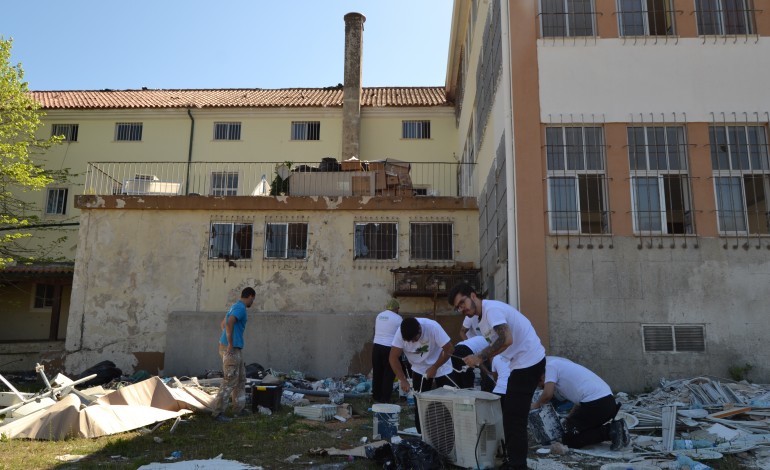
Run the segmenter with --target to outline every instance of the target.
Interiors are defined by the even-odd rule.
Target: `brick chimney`
[[[343,103],[342,144],[342,160],[346,160],[354,156],[361,158],[359,153],[360,125],[361,81],[362,48],[363,38],[363,25],[366,17],[359,13],[352,12],[344,15],[345,27],[345,49]]]

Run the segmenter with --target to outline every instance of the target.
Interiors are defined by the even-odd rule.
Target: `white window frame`
[[[307,259],[308,243],[308,223],[304,222],[298,223],[274,222],[266,223],[265,234],[264,259]],[[270,239],[269,235],[274,227],[283,227],[283,234],[282,253],[278,255],[271,255],[278,249],[272,247],[273,243]],[[304,246],[292,248],[289,245],[291,241],[292,230],[292,226],[296,228],[304,227]],[[299,234],[300,238],[303,235]]]
[[[450,261],[454,259],[454,247],[453,243],[454,237],[454,224],[449,220],[444,222],[410,222],[410,237],[409,254],[411,260],[440,261]],[[421,242],[425,243],[426,247],[420,247],[420,251],[428,255],[419,257],[415,245],[417,242],[415,238],[418,231],[417,226],[426,227],[430,228],[427,234],[421,234]],[[444,247],[435,248],[434,241],[437,238],[443,238],[446,234],[447,240],[448,248]],[[440,230],[439,226],[449,226],[449,233],[435,233],[436,230]],[[446,257],[439,257],[443,253],[447,253]]]
[[[549,0],[552,1],[563,1],[562,5],[564,9],[564,13],[545,13],[543,10],[543,2],[548,0],[539,0],[538,4],[540,21],[540,34],[541,38],[581,37],[592,37],[596,36],[596,20],[595,15],[596,11],[595,4],[595,0],[588,0],[590,4],[591,34],[576,36],[570,29],[570,18],[578,14],[571,11],[570,6],[573,5],[573,0]],[[544,22],[547,19],[547,15],[563,15],[564,21],[563,27],[564,31],[564,35],[553,35],[545,36]]]
[[[667,31],[663,34],[658,34],[652,35],[650,29],[650,18],[648,4],[648,0],[617,0],[616,7],[617,7],[619,31],[621,37],[628,36],[671,36],[676,34],[676,24],[674,20],[672,0],[662,0],[664,3],[664,15],[671,25],[671,30]],[[642,26],[643,30],[642,34],[632,34],[625,32],[628,27],[626,15],[640,15],[642,20]],[[627,2],[637,2],[637,9],[630,11],[626,11]]]
[[[237,196],[239,192],[240,181],[239,172],[237,171],[211,171],[211,195],[216,196]]]
[[[78,142],[78,136],[79,124],[52,124],[52,136],[62,136],[64,142]]]
[[[431,140],[431,120],[402,120],[402,139],[415,140]]]
[[[399,253],[399,231],[398,222],[392,221],[374,221],[368,222],[364,221],[354,222],[354,239],[353,243],[354,259],[379,260],[397,260]],[[392,234],[393,240],[393,256],[388,258],[371,255],[372,251],[365,243],[364,236],[367,225],[392,225],[395,229]]]
[[[241,141],[241,122],[215,122],[213,129],[213,141]]]
[[[216,259],[230,260],[243,259],[253,259],[254,235],[254,227],[252,222],[236,222],[212,221],[210,224],[208,257],[213,260]],[[248,248],[242,249],[238,244],[237,235],[242,229],[250,226],[250,240],[247,240]],[[224,248],[226,253],[222,254],[215,251],[218,247],[215,238],[222,236],[222,248]],[[246,250],[245,256],[242,256],[241,250]]]
[[[741,2],[742,10],[738,11],[731,10],[727,10],[725,0],[695,0],[696,20],[697,35],[702,36],[719,36],[750,35],[755,33],[753,4],[752,0],[736,0]],[[726,16],[732,14],[741,14],[745,31],[741,32],[730,32],[726,31]],[[706,13],[713,17],[714,24],[710,25],[702,24]],[[705,2],[716,6],[716,8],[711,7],[707,13],[702,7]],[[708,26],[714,28],[714,31],[701,31]]]
[[[321,121],[291,121],[291,141],[320,141],[320,133]]]
[[[46,191],[46,195],[45,214],[48,216],[55,216],[66,215],[67,211],[68,197],[68,187],[48,187]],[[51,210],[53,205],[53,210]]]
[[[129,142],[142,141],[143,127],[143,122],[118,122],[115,126],[115,141],[122,142]]]

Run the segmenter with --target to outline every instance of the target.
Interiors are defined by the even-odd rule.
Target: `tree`
[[[41,125],[41,119],[45,114],[29,93],[27,83],[23,81],[24,75],[21,64],[11,65],[10,60],[12,44],[12,39],[6,40],[0,35],[0,269],[12,262],[29,262],[41,259],[39,252],[18,242],[33,235],[25,230],[35,226],[39,219],[33,204],[23,200],[18,196],[24,192],[41,190],[67,172],[49,171],[33,162],[31,156],[61,142],[62,136],[54,136],[45,140],[37,139],[36,132]]]

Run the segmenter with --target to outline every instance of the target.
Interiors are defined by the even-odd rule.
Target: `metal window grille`
[[[717,203],[717,216],[720,232],[724,234],[754,234],[765,235],[770,234],[770,212],[766,201],[770,198],[770,154],[765,126],[733,125],[712,125],[709,130],[712,165]]]
[[[211,177],[211,194],[215,196],[235,196],[238,194],[239,172],[212,172]]]
[[[116,123],[115,140],[118,141],[142,141],[142,135],[143,123]]]
[[[78,139],[78,124],[52,124],[52,136],[62,136],[64,139],[64,141],[72,142],[76,142]]]
[[[68,191],[68,188],[49,188],[47,192],[46,210],[46,214],[57,215],[62,215],[66,214],[66,207]]]
[[[240,140],[241,136],[241,122],[214,122],[214,140],[226,140],[235,141]]]
[[[673,0],[618,0],[618,18],[621,36],[671,36],[675,35]]]
[[[36,284],[36,288],[34,300],[34,308],[37,309],[49,308],[53,306],[54,288],[56,287],[52,285],[40,284]]]
[[[541,37],[576,37],[595,36],[595,29],[594,20],[595,12],[592,0],[540,0]]]
[[[296,121],[292,122],[291,133],[291,140],[297,140],[306,141],[313,140],[315,141],[320,140],[320,121]]]
[[[430,121],[426,120],[420,121],[402,121],[402,138],[407,139],[431,139],[431,130]]]
[[[696,8],[698,35],[743,35],[754,34],[755,30],[753,0],[696,0]]]
[[[266,225],[265,238],[265,258],[270,259],[274,258],[285,259],[307,259],[308,228],[308,223],[269,223]]]
[[[210,228],[209,258],[229,260],[234,259],[252,259],[253,233],[253,224],[212,222]]]
[[[642,329],[644,349],[645,352],[705,352],[705,328],[701,325],[643,325]]]
[[[417,260],[449,260],[453,259],[453,223],[413,223],[410,223],[410,258]]]
[[[354,255],[355,259],[377,259],[381,260],[392,259],[397,259],[398,247],[398,224],[386,222],[371,222],[367,223],[355,223],[354,230]]]
[[[603,131],[602,127],[570,127],[554,126],[546,128],[546,155],[548,174],[547,182],[548,188],[549,218],[550,231],[553,233],[608,234],[610,229],[606,187],[605,158]]]

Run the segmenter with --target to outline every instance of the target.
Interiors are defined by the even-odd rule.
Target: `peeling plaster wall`
[[[372,210],[335,209],[332,204],[328,210],[229,210],[113,209],[141,203],[140,198],[129,201],[96,197],[92,207],[83,207],[79,237],[79,249],[75,272],[67,340],[66,369],[75,373],[108,358],[127,373],[138,367],[137,353],[164,353],[168,334],[187,336],[200,333],[200,340],[186,342],[188,354],[203,347],[208,358],[216,344],[218,324],[229,305],[236,300],[244,286],[255,286],[258,295],[250,312],[270,312],[269,344],[282,345],[287,356],[299,352],[308,358],[305,362],[292,362],[312,373],[333,370],[349,370],[345,361],[359,353],[365,343],[371,341],[371,327],[363,332],[357,316],[362,312],[380,311],[393,290],[392,268],[418,265],[449,266],[461,261],[472,267],[478,258],[478,214],[475,206],[459,209],[410,210],[410,202],[397,202],[377,211],[373,204]],[[454,260],[450,262],[409,262],[409,222],[448,221],[454,222]],[[209,222],[222,219],[254,222],[253,260],[236,260],[231,267],[225,260],[208,260]],[[355,221],[368,222],[386,221],[399,223],[398,260],[353,260],[353,229]],[[308,260],[263,260],[265,222],[308,222]],[[411,314],[451,313],[446,299],[403,298],[401,312]],[[214,312],[214,330],[197,331],[198,324],[182,322],[169,331],[169,312]],[[296,312],[308,312],[299,321]],[[162,200],[182,201],[182,197]]]
[[[554,243],[548,243],[548,293],[551,339],[550,354],[565,356],[587,366],[606,379],[615,391],[636,391],[656,386],[661,377],[685,377],[703,375],[729,377],[728,368],[749,363],[754,367],[749,377],[753,382],[766,383],[770,380],[770,341],[768,337],[768,306],[770,302],[770,257],[767,250],[733,248],[733,241],[724,249],[724,240],[705,238],[689,239],[685,249],[679,241],[676,248],[658,248],[656,243],[650,248],[638,248],[639,238],[615,237],[612,248],[594,249],[554,248]],[[692,324],[705,326],[705,352],[644,352],[642,324]]]

